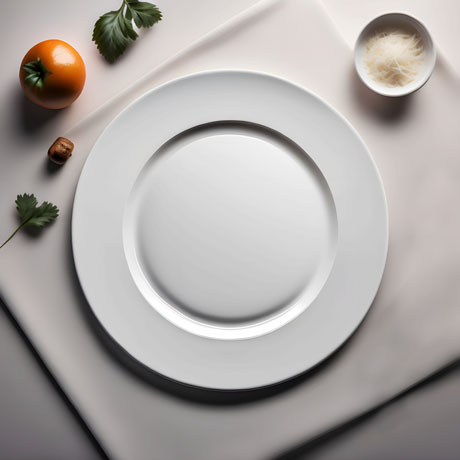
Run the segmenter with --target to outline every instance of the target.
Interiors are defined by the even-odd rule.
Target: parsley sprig
[[[21,219],[21,223],[0,247],[0,249],[8,242],[12,239],[15,234],[21,229],[27,227],[43,227],[50,223],[58,216],[59,212],[58,208],[53,204],[45,201],[38,207],[38,202],[34,194],[25,194],[21,195],[18,195],[16,201],[15,200],[17,210]]]
[[[137,28],[149,28],[162,19],[162,12],[152,3],[135,0],[123,0],[121,7],[117,10],[108,12],[100,17],[95,24],[93,31],[92,39],[96,44],[99,51],[107,61],[112,63],[120,56],[121,56],[131,42],[137,39],[138,35],[133,26],[133,21]]]

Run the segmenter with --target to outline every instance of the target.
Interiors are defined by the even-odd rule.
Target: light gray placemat
[[[277,460],[384,460],[393,459],[416,460],[458,460],[460,448],[460,439],[458,435],[460,431],[460,360],[440,372],[417,384],[415,388],[356,420],[282,454]]]
[[[49,375],[31,350],[28,339],[19,333],[14,318],[8,315],[0,299],[0,458],[7,460],[43,459],[52,460],[101,460],[101,455],[91,437],[79,421],[65,397],[50,380]]]
[[[292,446],[372,407],[457,357],[460,351],[458,336],[460,313],[458,309],[460,250],[456,242],[460,227],[457,199],[459,190],[460,162],[458,150],[459,83],[441,62],[428,86],[409,99],[386,101],[371,94],[359,84],[352,70],[351,50],[343,42],[321,6],[314,1],[288,0],[264,2],[164,65],[87,120],[67,133],[76,143],[79,153],[60,171],[43,170],[29,186],[42,198],[53,199],[61,208],[60,220],[38,238],[20,235],[2,251],[0,292],[112,458],[127,459],[260,459],[272,457]],[[222,395],[189,389],[168,382],[132,362],[101,331],[88,309],[74,272],[70,243],[71,205],[77,178],[87,152],[105,124],[132,98],[168,79],[195,71],[225,67],[261,70],[284,76],[315,91],[345,114],[366,140],[382,174],[388,198],[391,236],[388,264],[377,300],[360,329],[338,353],[313,372],[281,387],[245,395]],[[2,191],[17,189],[5,174]],[[7,225],[14,226],[13,211]]]

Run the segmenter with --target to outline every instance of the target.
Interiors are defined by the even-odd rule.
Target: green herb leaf
[[[21,223],[26,221],[33,217],[35,210],[37,206],[38,202],[36,198],[33,194],[24,194],[22,195],[18,195],[16,201],[16,208],[21,218]]]
[[[58,216],[59,212],[58,208],[53,204],[45,201],[39,206],[37,206],[38,202],[36,198],[33,194],[24,194],[22,195],[18,195],[16,201],[16,208],[21,219],[21,223],[20,224],[9,237],[0,247],[1,249],[22,227],[43,227],[50,223]]]
[[[117,11],[112,11],[105,14],[99,18],[94,27],[92,38],[96,44],[99,51],[109,62],[114,62],[126,49],[130,42],[130,36],[134,40],[137,36],[130,22],[123,16],[123,8]]]
[[[160,10],[153,4],[146,2],[140,2],[136,0],[127,0],[126,5],[127,6],[126,13],[126,17],[129,19],[133,19],[135,24],[139,28],[143,27],[145,28],[149,28],[162,19],[162,14]]]
[[[25,226],[30,227],[43,227],[54,220],[58,216],[59,212],[57,207],[51,203],[44,201],[39,207],[35,208],[33,216],[26,222]]]
[[[138,35],[133,27],[133,20],[138,28],[145,27],[150,27],[161,19],[162,15],[159,9],[153,4],[146,2],[140,2],[136,0],[124,0],[121,6],[118,10],[108,12],[99,18],[94,26],[92,38],[96,44],[99,51],[105,58],[108,62],[114,62],[118,57],[122,55],[131,42],[137,39]]]

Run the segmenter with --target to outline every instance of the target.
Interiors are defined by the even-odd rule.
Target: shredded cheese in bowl
[[[416,34],[398,30],[393,30],[376,33],[366,42],[364,60],[368,72],[374,80],[391,87],[400,86],[404,86],[415,80],[420,70],[424,57],[424,52],[423,43],[420,37]]]

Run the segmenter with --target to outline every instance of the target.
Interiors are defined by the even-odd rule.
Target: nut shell
[[[74,144],[68,139],[63,137],[58,137],[54,143],[51,146],[48,151],[48,156],[50,160],[56,164],[61,165],[65,163],[72,154],[74,148]]]

